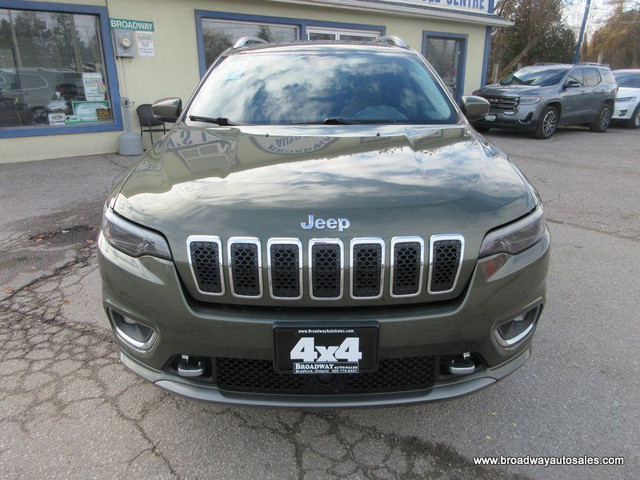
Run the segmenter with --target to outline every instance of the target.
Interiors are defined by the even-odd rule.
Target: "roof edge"
[[[434,18],[486,26],[501,27],[507,27],[511,26],[515,23],[505,19],[494,13],[454,12],[430,6],[413,6],[405,4],[391,3],[384,3],[376,1],[360,0],[266,0],[273,2],[333,8],[372,12],[370,11],[382,12],[388,15],[417,17],[424,18]]]

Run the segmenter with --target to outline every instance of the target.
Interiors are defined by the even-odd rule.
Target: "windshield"
[[[560,67],[525,67],[510,75],[500,81],[500,85],[521,85],[544,86],[550,86],[558,84],[562,79],[569,69],[566,67]]]
[[[436,80],[419,60],[413,56],[374,52],[332,51],[297,52],[269,52],[232,55],[223,60],[210,74],[191,105],[187,117],[193,120],[214,120],[220,124],[386,123],[425,124],[457,123],[457,112]]]
[[[640,72],[613,72],[617,83],[619,87],[640,88]]]

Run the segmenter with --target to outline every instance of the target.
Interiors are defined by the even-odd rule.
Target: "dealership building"
[[[136,108],[161,98],[177,96],[186,101],[214,59],[241,36],[254,36],[276,42],[316,40],[369,41],[383,35],[398,35],[410,47],[423,53],[438,72],[455,99],[467,94],[485,84],[492,28],[511,24],[494,13],[494,0],[105,0],[52,1],[0,0],[0,163],[118,152],[118,140],[128,126],[136,133],[140,132]],[[145,132],[144,146],[149,147],[149,135]]]

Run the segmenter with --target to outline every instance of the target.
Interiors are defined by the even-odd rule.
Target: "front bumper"
[[[148,350],[135,349],[116,334],[121,359],[131,370],[162,388],[193,398],[224,403],[317,408],[416,403],[458,397],[489,386],[521,366],[529,357],[533,332],[512,347],[502,347],[493,337],[497,326],[521,313],[543,305],[545,300],[545,283],[549,260],[549,239],[547,235],[537,244],[516,256],[498,255],[479,261],[465,292],[455,301],[413,305],[317,309],[309,308],[260,308],[197,303],[185,293],[173,263],[152,257],[132,258],[115,249],[99,236],[99,260],[103,283],[103,305],[152,328],[156,336]],[[273,359],[273,323],[315,323],[328,321],[348,323],[375,322],[379,325],[378,354],[381,359],[431,355],[439,357],[471,352],[482,360],[483,366],[473,374],[457,377],[438,375],[433,385],[426,389],[396,392],[347,394],[288,394],[229,391],[218,388],[215,382],[205,382],[175,375],[167,366],[179,354],[267,360]]]
[[[535,130],[538,124],[541,107],[541,103],[530,105],[518,105],[517,109],[513,112],[507,112],[491,109],[489,115],[495,115],[495,120],[489,121],[483,119],[472,122],[474,126],[478,126],[486,128],[498,128],[525,131],[531,131]]]
[[[619,103],[618,101],[615,105],[614,110],[612,117],[613,120],[627,120],[631,119],[637,105],[631,102]]]

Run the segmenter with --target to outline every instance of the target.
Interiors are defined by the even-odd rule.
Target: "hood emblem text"
[[[307,223],[303,222],[300,223],[301,227],[306,230],[309,230],[313,228],[320,230],[327,228],[328,229],[338,229],[339,232],[342,232],[350,227],[350,220],[347,218],[330,218],[326,219],[320,218],[315,218],[315,216],[310,213]]]

